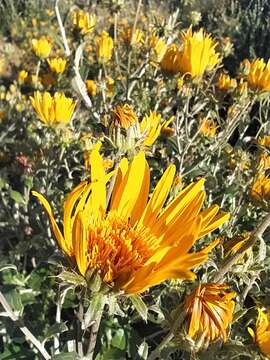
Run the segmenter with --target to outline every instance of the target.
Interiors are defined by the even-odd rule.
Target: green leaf
[[[147,319],[148,309],[146,305],[142,299],[139,295],[131,295],[130,298],[132,302],[132,303],[139,314],[146,323],[147,321]]]
[[[21,314],[23,310],[23,305],[22,303],[20,294],[17,289],[12,286],[8,285],[2,288],[2,291],[4,295],[6,300],[14,311],[18,311]]]
[[[90,304],[85,314],[84,321],[85,319],[85,328],[88,328],[91,324],[94,321],[98,318],[99,314],[103,309],[106,302],[106,297],[103,295],[99,293],[95,293],[90,302]]]
[[[0,268],[0,272],[7,270],[13,270],[17,271],[17,267],[15,265],[11,264],[6,264],[8,265],[5,265],[1,267]]]
[[[49,339],[57,334],[64,333],[62,332],[68,331],[68,327],[67,326],[64,322],[60,322],[55,324],[50,327],[49,328],[45,336],[45,338],[44,342],[45,342]]]
[[[19,203],[24,203],[24,199],[21,193],[18,192],[14,190],[10,190],[9,192],[10,194],[10,196],[16,203],[21,204]]]
[[[126,340],[125,333],[123,329],[118,329],[116,333],[114,334],[111,342],[112,346],[118,349],[123,350],[126,348]]]
[[[86,286],[86,282],[84,278],[80,275],[74,272],[64,271],[57,276],[59,278],[63,281],[69,284],[75,285],[77,286],[81,286],[85,287]]]
[[[79,360],[80,358],[77,353],[73,352],[68,353],[66,352],[64,353],[58,354],[52,357],[52,360]]]
[[[148,356],[149,348],[148,344],[144,341],[143,341],[139,347],[138,350],[138,355],[144,360],[146,360]]]

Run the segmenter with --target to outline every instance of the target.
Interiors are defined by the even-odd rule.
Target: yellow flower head
[[[114,127],[118,127],[122,128],[126,130],[135,125],[138,123],[138,119],[135,113],[130,105],[126,104],[122,105],[119,105],[112,111],[113,113],[111,121],[111,125]]]
[[[269,201],[270,199],[270,178],[264,175],[265,174],[260,174],[255,181],[252,186],[250,192],[250,196],[251,196],[253,200],[260,203],[265,201]]]
[[[114,79],[108,76],[106,78],[106,94],[108,97],[112,97],[114,93],[115,82]]]
[[[67,62],[66,60],[60,57],[56,58],[53,58],[49,60],[47,60],[48,63],[51,71],[57,73],[63,73],[65,70]]]
[[[183,74],[189,74],[192,78],[197,77],[202,77],[205,72],[213,70],[220,61],[220,56],[215,50],[217,43],[213,41],[210,35],[204,33],[203,29],[193,33],[191,28],[186,32],[184,33],[182,38],[183,42],[183,49],[181,52],[179,64],[180,70]]]
[[[55,93],[53,97],[48,92],[42,93],[38,91],[34,93],[34,97],[30,97],[31,102],[40,120],[46,125],[51,126],[58,124],[67,124],[71,119],[76,105],[75,101],[71,98],[66,97],[63,93]]]
[[[94,80],[86,80],[86,85],[88,92],[92,97],[96,96],[97,92],[97,86]]]
[[[24,70],[21,70],[18,75],[18,79],[19,83],[23,83],[26,79],[28,76],[28,72]]]
[[[84,276],[95,271],[99,273],[102,281],[114,290],[130,294],[144,292],[149,288],[169,279],[185,279],[194,280],[197,276],[190,270],[207,260],[209,251],[217,244],[212,244],[198,252],[190,251],[196,240],[216,229],[228,219],[230,215],[219,213],[219,208],[216,204],[205,210],[200,211],[204,201],[205,193],[202,189],[204,182],[204,178],[189,185],[164,207],[172,185],[176,169],[174,165],[169,166],[159,181],[149,200],[150,176],[150,169],[143,152],[138,153],[130,164],[125,157],[120,162],[117,170],[106,175],[103,160],[99,152],[100,144],[96,144],[90,156],[91,176],[91,182],[82,182],[68,195],[64,204],[63,227],[63,233],[59,229],[50,206],[46,199],[39,193],[33,192],[43,205],[49,216],[54,234],[61,248],[67,255],[75,260],[79,272]],[[110,198],[106,199],[108,194],[106,184],[113,175],[116,177],[112,181],[113,187]]]
[[[210,137],[215,137],[218,126],[217,125],[213,120],[205,118],[202,118],[199,125],[199,131],[203,136]]]
[[[242,65],[243,66],[245,67],[246,71],[246,77],[249,87],[256,90],[263,91],[270,91],[270,58],[266,64],[263,59],[256,59],[250,63],[248,60],[245,60]]]
[[[248,330],[252,337],[253,337],[259,348],[262,353],[269,358],[270,358],[270,311],[266,312],[262,309],[258,308],[258,316],[256,324],[256,329],[254,334],[254,331],[250,328],[248,328]]]
[[[34,51],[37,56],[43,58],[47,58],[50,54],[52,48],[51,43],[45,36],[44,36],[39,39],[33,39],[32,42],[32,46]]]
[[[156,112],[150,112],[150,115],[145,115],[141,122],[140,123],[140,130],[144,139],[143,142],[144,146],[148,147],[152,146],[160,134],[162,127],[162,123],[161,114],[157,114]]]
[[[259,138],[258,141],[259,145],[263,146],[267,148],[270,148],[270,135],[266,135],[264,136]]]
[[[221,339],[224,343],[227,339],[229,329],[232,319],[235,305],[234,298],[237,293],[229,291],[229,287],[227,285],[215,283],[211,283],[207,284],[201,284],[185,299],[186,323],[186,329],[187,333],[194,341],[203,339],[203,344],[206,348],[209,343]]]
[[[267,154],[269,153],[262,153],[259,157],[259,171],[264,171],[268,169],[270,169],[270,155]]]
[[[97,51],[97,56],[100,62],[107,62],[111,59],[112,55],[113,47],[113,40],[109,35],[107,32],[103,31],[101,35],[101,36],[98,37],[96,41]]]
[[[139,46],[143,44],[144,42],[144,36],[143,31],[137,28],[132,37],[133,27],[129,26],[125,28],[124,29],[122,33],[122,38],[124,42],[128,45],[132,45]]]
[[[94,30],[96,23],[96,15],[87,13],[82,10],[78,10],[73,12],[73,26],[81,32],[81,34],[86,34],[91,32]]]
[[[179,50],[176,44],[172,44],[167,47],[167,48],[160,62],[160,67],[161,65],[162,70],[168,73],[175,74],[179,72],[180,70],[180,65],[181,55]]]
[[[217,85],[220,90],[225,91],[232,90],[236,88],[237,87],[237,83],[236,79],[233,79],[229,77],[231,76],[224,74],[220,74]]]

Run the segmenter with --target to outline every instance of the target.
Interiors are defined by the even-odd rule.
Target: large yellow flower
[[[47,58],[50,54],[52,47],[50,41],[44,36],[39,39],[33,39],[32,42],[32,46],[34,51],[37,56],[43,58]]]
[[[97,51],[97,56],[100,62],[106,62],[110,60],[112,56],[113,44],[113,40],[109,35],[107,32],[103,31],[101,35],[101,36],[98,37],[96,41]]]
[[[226,221],[230,215],[219,213],[219,208],[216,204],[205,210],[200,211],[206,194],[202,189],[204,182],[204,178],[189,185],[164,207],[173,182],[175,171],[175,165],[169,166],[157,184],[149,200],[149,194],[150,178],[149,167],[143,151],[136,155],[130,165],[125,157],[121,160],[116,174],[116,178],[112,180],[113,186],[112,194],[109,202],[107,198],[106,185],[113,173],[105,174],[103,160],[99,152],[100,143],[94,147],[90,157],[91,173],[91,183],[82,182],[68,195],[64,204],[63,227],[62,233],[55,220],[51,207],[45,198],[37,192],[33,192],[43,205],[49,216],[54,233],[62,250],[70,257],[75,259],[79,272],[86,277],[88,272],[98,271],[102,281],[116,291],[121,290],[129,294],[143,292],[152,286],[157,285],[168,279],[185,279],[194,280],[197,276],[190,270],[206,261],[208,257],[208,253],[216,244],[212,244],[199,252],[192,252],[191,248],[198,239],[214,230]]]
[[[266,64],[263,59],[256,59],[250,63],[247,59],[243,61],[242,66],[244,66],[246,70],[246,76],[248,84],[251,88],[256,90],[263,91],[270,91],[270,58]]]
[[[213,40],[210,35],[204,33],[203,29],[193,33],[191,28],[185,33],[184,33],[182,38],[183,42],[183,49],[181,52],[179,63],[180,71],[184,74],[189,74],[192,78],[197,77],[201,77],[206,71],[210,71],[214,69],[216,65],[220,62],[220,57],[218,53],[216,53],[215,49],[217,45]]]
[[[51,126],[58,124],[66,124],[70,121],[74,111],[76,104],[76,102],[71,98],[66,97],[63,93],[55,93],[53,97],[47,92],[41,93],[38,91],[34,93],[34,97],[30,97],[31,102],[40,120],[47,125]]]
[[[186,327],[188,335],[194,340],[204,340],[202,345],[207,346],[209,342],[210,342],[220,339],[223,341],[227,341],[228,330],[232,320],[235,304],[233,299],[236,295],[235,292],[230,292],[227,285],[214,283],[210,283],[208,284],[201,284],[187,297],[185,302],[186,320]]]
[[[82,10],[78,10],[74,12],[73,13],[73,25],[82,33],[80,34],[85,34],[89,33],[93,31],[96,24],[96,15],[94,14],[90,14]]]
[[[270,358],[270,311],[266,312],[262,309],[258,308],[258,316],[256,324],[256,329],[254,334],[254,331],[250,328],[247,329],[256,342],[260,350],[263,354],[269,358]]]

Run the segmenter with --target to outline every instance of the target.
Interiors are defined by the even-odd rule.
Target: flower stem
[[[247,242],[233,255],[224,261],[220,269],[213,279],[214,282],[221,282],[226,274],[231,268],[242,256],[247,250],[255,244],[258,239],[262,236],[265,231],[270,225],[270,214],[267,214],[258,227],[253,232]]]
[[[102,317],[104,306],[105,303],[101,303],[103,304],[99,310],[99,312],[97,313],[95,321],[92,326],[90,330],[90,334],[87,352],[85,358],[85,359],[90,360],[92,360],[94,355],[94,353],[96,346],[97,337],[99,330],[100,325]]]
[[[176,330],[181,325],[185,318],[183,310],[183,304],[180,304],[176,310],[175,313],[175,318],[173,322],[170,330],[168,334],[167,335],[157,347],[150,355],[148,358],[148,360],[154,360],[158,358],[161,351],[173,338]]]
[[[38,350],[45,360],[47,360],[51,359],[51,357],[44,347],[40,342],[21,321],[19,317],[14,313],[1,291],[0,292],[0,302],[10,319],[17,324],[20,329],[25,336],[27,341],[28,341],[34,345],[37,350]]]

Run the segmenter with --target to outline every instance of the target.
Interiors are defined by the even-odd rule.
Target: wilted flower
[[[67,124],[71,120],[76,104],[76,102],[71,98],[66,97],[63,93],[55,93],[53,97],[48,92],[42,93],[38,91],[34,93],[34,97],[30,97],[31,102],[40,120],[47,125],[51,126],[58,124]]]
[[[94,97],[95,95],[96,97],[97,91],[97,86],[94,80],[86,80],[86,83],[85,81],[87,89],[90,95]]]
[[[113,40],[109,35],[107,32],[103,31],[101,35],[101,36],[98,37],[96,41],[97,51],[97,56],[100,62],[106,62],[110,60],[112,56],[113,44]]]
[[[265,174],[260,174],[256,179],[251,188],[250,193],[251,198],[257,202],[261,203],[266,202],[270,200],[270,179],[269,177],[264,175]]]
[[[234,299],[237,293],[230,291],[227,285],[215,283],[210,283],[208,284],[201,284],[185,299],[186,325],[187,335],[200,345],[207,347],[209,343],[218,340],[226,341],[227,339],[229,328],[231,324],[235,305]]]
[[[237,83],[236,79],[233,79],[229,77],[231,76],[222,73],[220,76],[219,76],[217,85],[220,90],[226,91],[235,89],[237,87]]]
[[[73,12],[73,26],[81,32],[81,34],[85,34],[89,33],[93,31],[96,24],[96,15],[87,13],[82,10],[77,10]]]
[[[135,113],[130,105],[126,104],[122,105],[119,105],[112,111],[113,113],[111,121],[111,125],[114,127],[118,127],[122,128],[126,130],[131,127],[138,123],[138,119]]]
[[[260,350],[263,354],[269,358],[270,358],[270,311],[266,312],[262,309],[258,308],[258,316],[256,324],[256,329],[254,334],[254,331],[250,328],[248,328],[249,333],[250,333],[254,340],[257,344]]]
[[[48,60],[47,61],[49,65],[51,71],[57,73],[63,73],[65,70],[67,61],[64,59],[60,57],[56,58],[55,58]]]
[[[52,48],[51,46],[51,42],[44,36],[39,39],[33,39],[32,42],[32,46],[34,51],[37,56],[43,58],[47,58],[50,54]]]
[[[24,70],[21,70],[18,75],[18,81],[19,83],[23,83],[28,76],[28,72]]]
[[[167,48],[164,55],[160,61],[160,65],[163,71],[174,74],[178,73],[180,70],[180,56],[181,58],[180,52],[176,44],[172,44],[167,47]]]
[[[215,137],[218,126],[217,125],[212,119],[204,118],[202,118],[199,125],[199,133],[207,137]]]
[[[191,27],[188,31],[183,34],[183,49],[181,52],[179,62],[179,67],[180,71],[184,74],[189,74],[192,78],[197,77],[201,77],[205,72],[213,70],[220,61],[220,57],[218,53],[216,53],[215,49],[217,45],[212,39],[210,35],[204,33],[203,29],[193,33]]]
[[[242,64],[242,68],[244,67],[245,68],[246,78],[249,86],[253,89],[261,91],[270,91],[270,58],[266,64],[263,59],[256,59],[250,63],[248,60],[244,60]]]
[[[250,237],[250,233],[249,232],[245,232],[241,234],[230,239],[225,241],[223,244],[224,249],[226,257],[234,255],[237,252],[246,244]],[[250,248],[244,252],[242,257],[239,259],[238,263],[246,262],[247,258],[252,253],[252,249]]]
[[[216,245],[211,244],[206,248],[198,252],[190,252],[197,239],[215,230],[229,218],[229,214],[220,214],[218,205],[214,205],[207,209],[200,212],[206,194],[202,189],[204,178],[191,184],[181,192],[163,208],[171,188],[175,173],[175,165],[169,166],[156,186],[149,200],[150,172],[143,151],[136,155],[130,165],[125,157],[121,160],[116,171],[106,175],[103,166],[103,160],[99,152],[100,143],[93,150],[90,157],[91,173],[91,182],[82,182],[68,195],[64,204],[63,234],[59,229],[48,202],[40,193],[33,192],[43,205],[49,216],[54,233],[59,245],[66,255],[75,260],[79,273],[87,279],[97,271],[102,281],[113,290],[130,294],[144,292],[149,288],[169,279],[185,279],[194,280],[197,276],[190,270],[207,260],[209,251]],[[113,186],[111,198],[106,200],[107,193],[106,184],[115,173],[115,178],[112,182]]]

